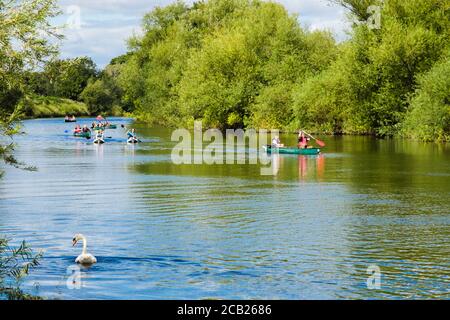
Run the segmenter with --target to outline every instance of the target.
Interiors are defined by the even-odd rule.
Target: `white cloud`
[[[100,67],[105,66],[112,58],[126,52],[126,40],[135,32],[139,32],[141,20],[144,14],[150,11],[157,6],[163,6],[175,1],[172,0],[64,0],[59,1],[64,14],[54,21],[58,24],[66,24],[77,20],[75,15],[79,12],[81,25],[79,29],[70,29],[65,31],[66,39],[61,44],[61,52],[63,57],[74,57],[82,55],[91,56]],[[325,29],[332,31],[338,40],[345,39],[345,31],[346,27],[344,11],[339,7],[331,6],[328,0],[276,0],[287,8],[289,12],[299,14],[299,20],[302,25],[312,30]],[[190,0],[186,3],[192,3],[194,0]],[[80,10],[73,10],[74,6]]]

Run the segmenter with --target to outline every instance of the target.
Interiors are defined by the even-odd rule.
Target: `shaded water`
[[[260,176],[260,165],[174,165],[171,161],[171,130],[137,126],[144,143],[134,146],[125,144],[124,129],[108,130],[109,141],[103,146],[93,145],[90,141],[72,137],[66,131],[74,126],[59,119],[25,121],[25,129],[29,134],[18,138],[17,157],[40,170],[34,173],[8,168],[0,184],[0,233],[18,240],[26,239],[34,248],[46,251],[42,263],[22,285],[29,291],[49,298],[66,299],[305,299],[450,298],[450,146],[392,140],[382,141],[366,137],[323,137],[328,144],[322,156],[279,156],[274,163],[279,170],[276,176]],[[81,270],[81,290],[66,287],[72,265],[81,248],[72,248],[71,239],[76,232],[88,236],[88,250],[98,257],[98,265]],[[381,289],[367,289],[367,267],[375,265],[381,269]],[[295,144],[295,136],[284,136],[285,143]],[[129,125],[128,119],[114,119],[114,123]]]

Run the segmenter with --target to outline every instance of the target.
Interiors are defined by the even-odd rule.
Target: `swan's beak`
[[[73,241],[73,245],[74,247],[77,243],[77,240],[74,239]]]

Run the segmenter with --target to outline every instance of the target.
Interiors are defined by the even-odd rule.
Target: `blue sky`
[[[79,56],[87,56],[92,57],[99,67],[103,67],[114,57],[127,52],[126,41],[133,33],[139,34],[141,18],[145,13],[150,11],[157,6],[163,6],[173,2],[172,0],[58,0],[63,13],[55,23],[66,24],[70,27],[63,31],[66,37],[60,44],[61,53],[62,57],[67,58]],[[299,18],[302,25],[311,29],[326,29],[332,31],[337,39],[341,40],[345,38],[345,31],[348,27],[346,23],[345,14],[342,8],[332,5],[326,0],[276,0],[283,5],[291,12],[299,14]],[[193,3],[189,0],[185,3]]]

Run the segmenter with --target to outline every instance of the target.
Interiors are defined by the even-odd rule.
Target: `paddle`
[[[302,131],[306,134],[311,138],[315,140],[317,144],[321,147],[325,147],[327,145],[322,141],[317,139],[311,135],[304,131]]]

